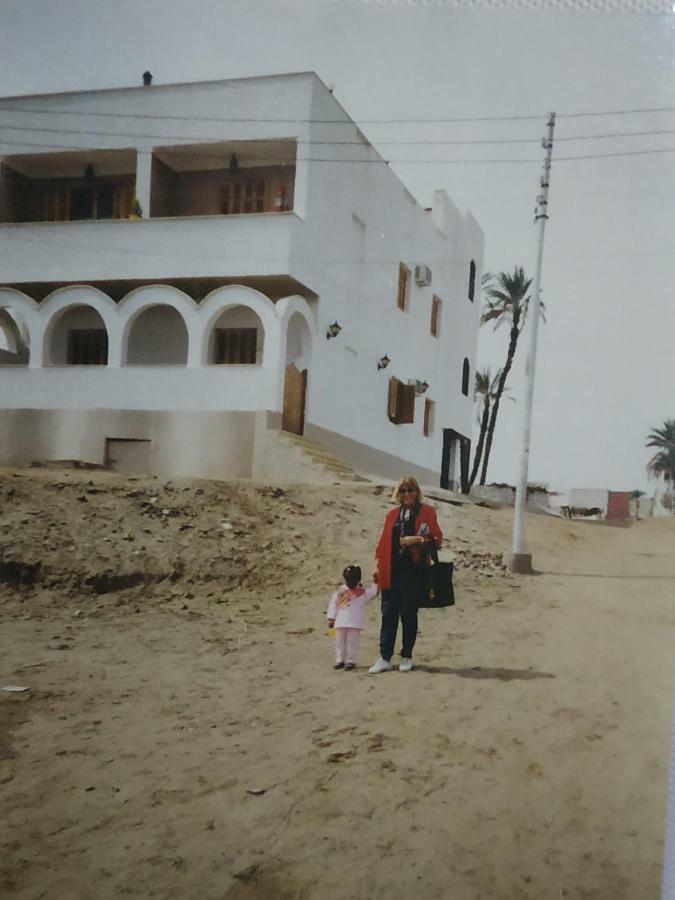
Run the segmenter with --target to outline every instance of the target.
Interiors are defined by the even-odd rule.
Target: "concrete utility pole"
[[[509,561],[510,571],[521,573],[532,573],[532,555],[524,552],[524,519],[527,496],[528,470],[538,328],[540,313],[540,288],[545,228],[548,217],[547,210],[553,143],[553,136],[556,114],[551,112],[548,119],[546,137],[542,139],[542,145],[545,150],[545,157],[537,202],[534,221],[538,231],[538,245],[536,266],[529,318],[529,345],[526,363],[524,416],[519,477],[517,485],[514,514],[512,554]]]

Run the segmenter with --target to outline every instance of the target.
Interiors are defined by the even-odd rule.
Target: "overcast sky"
[[[675,151],[567,161],[563,157],[675,148],[675,15],[534,12],[421,4],[343,2],[331,0],[1,0],[0,13],[0,95],[137,85],[145,68],[161,83],[315,70],[423,205],[429,207],[433,190],[444,187],[457,205],[471,209],[486,234],[485,266],[494,272],[521,264],[533,273],[536,241],[532,218],[543,151],[539,144],[549,109],[558,113],[542,283],[548,323],[540,329],[530,471],[530,478],[564,490],[572,487],[647,488],[645,437],[650,428],[675,417],[675,302]],[[523,388],[520,368],[509,381],[515,401],[504,404],[489,480],[516,481]],[[503,360],[507,334],[483,329],[480,336],[479,365],[497,368]],[[374,123],[374,119],[447,119],[459,117],[493,117],[484,123]],[[568,140],[573,137],[630,132],[673,132],[640,136]],[[601,116],[601,112],[672,107],[673,111]],[[498,141],[503,143],[438,144],[442,141]],[[535,116],[511,121],[496,121],[496,117]]]

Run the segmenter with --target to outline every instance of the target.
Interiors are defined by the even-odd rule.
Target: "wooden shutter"
[[[395,424],[412,424],[414,421],[415,405],[415,385],[407,385],[400,381],[396,377],[392,377],[389,382],[388,401],[388,416],[391,422]]]
[[[424,413],[423,432],[424,436],[429,436],[431,432],[433,408],[433,401],[425,397]]]
[[[407,297],[409,280],[410,278],[410,271],[403,263],[399,263],[399,273],[397,299],[397,308],[405,312]]]

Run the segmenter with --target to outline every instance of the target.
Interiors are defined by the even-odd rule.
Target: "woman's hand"
[[[423,536],[419,535],[415,535],[411,536],[405,536],[400,539],[400,546],[405,547],[419,545],[423,544],[425,540]]]

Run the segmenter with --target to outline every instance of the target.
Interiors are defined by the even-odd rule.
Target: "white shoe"
[[[371,674],[377,674],[381,673],[390,669],[390,662],[381,658],[380,658],[370,667],[369,672]]]
[[[399,671],[404,672],[410,672],[413,668],[413,662],[412,658],[405,658],[405,656],[399,666]]]

